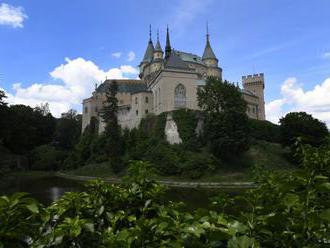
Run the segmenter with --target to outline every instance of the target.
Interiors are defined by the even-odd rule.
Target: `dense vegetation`
[[[126,173],[127,167],[131,160],[139,160],[148,161],[158,174],[165,176],[181,176],[192,179],[197,179],[215,172],[235,167],[239,171],[244,171],[258,161],[250,161],[248,154],[252,154],[254,147],[264,144],[266,152],[271,153],[267,147],[273,147],[267,142],[281,143],[284,151],[288,151],[287,147],[292,147],[292,141],[300,136],[303,143],[315,146],[326,145],[329,141],[329,134],[325,124],[305,113],[290,113],[281,119],[281,125],[276,125],[266,121],[248,119],[245,113],[246,105],[237,87],[226,81],[222,82],[214,78],[206,80],[206,85],[198,90],[199,111],[184,109],[176,110],[171,113],[176,124],[183,144],[169,145],[164,134],[167,113],[163,113],[157,116],[150,114],[142,120],[138,128],[131,130],[121,130],[116,119],[118,108],[116,96],[117,87],[115,82],[106,91],[107,100],[101,114],[106,123],[106,128],[103,134],[98,134],[98,121],[94,116],[85,130],[81,135],[81,117],[75,110],[70,110],[57,120],[49,112],[47,104],[32,108],[22,105],[6,106],[4,93],[0,93],[0,115],[5,118],[0,118],[0,154],[3,158],[0,162],[0,172],[6,167],[13,169],[54,170],[73,170],[89,164],[108,163],[109,170],[122,175]],[[279,156],[293,158],[292,154],[278,152]],[[291,159],[291,163],[300,163],[299,158]]]
[[[185,211],[179,203],[164,201],[162,197],[165,189],[150,179],[150,166],[145,162],[134,162],[130,167],[126,185],[117,186],[95,181],[89,184],[86,192],[77,192],[67,193],[47,208],[25,194],[18,193],[8,197],[3,195],[0,199],[0,247],[171,247],[239,247],[243,248],[254,247],[327,247],[330,242],[330,185],[329,181],[330,171],[329,149],[298,146],[298,151],[304,156],[298,170],[289,174],[276,174],[269,172],[256,172],[256,188],[236,197],[221,195],[212,199],[213,210],[199,210],[192,212]]]

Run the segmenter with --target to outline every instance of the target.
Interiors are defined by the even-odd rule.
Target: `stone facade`
[[[118,92],[117,96],[119,109],[118,114],[118,120],[121,127],[131,129],[138,126],[142,118],[149,114],[158,114],[171,111],[182,108],[194,109],[198,109],[197,94],[198,87],[204,87],[206,78],[211,76],[222,79],[222,69],[218,64],[218,60],[211,47],[208,33],[207,36],[205,49],[202,57],[197,55],[172,49],[169,37],[169,31],[167,30],[165,54],[161,47],[158,35],[157,36],[157,42],[155,48],[150,37],[144,57],[139,65],[140,71],[139,80],[115,80],[118,85]],[[264,74],[242,76],[243,89],[241,89],[242,95],[247,103],[247,115],[251,118],[265,120],[264,95]],[[102,119],[101,114],[105,100],[105,92],[107,88],[113,80],[107,80],[96,88],[91,97],[83,100],[83,107],[82,130],[86,128],[92,117],[96,117],[99,123],[99,133],[104,131],[105,124]]]

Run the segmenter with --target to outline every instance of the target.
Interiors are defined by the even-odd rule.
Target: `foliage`
[[[116,81],[112,81],[106,91],[106,101],[102,111],[102,117],[106,125],[105,129],[106,143],[106,150],[110,160],[110,165],[114,172],[118,172],[122,170],[122,164],[121,157],[124,153],[123,148],[123,143],[122,139],[120,126],[119,126],[117,117],[118,111],[118,100],[116,96],[118,90],[118,86]]]
[[[263,140],[274,143],[280,143],[281,138],[280,127],[281,126],[272,123],[268,121],[263,120],[249,119],[250,134],[251,138],[253,138],[257,140]]]
[[[14,153],[23,154],[31,150],[37,146],[50,143],[52,141],[54,134],[56,122],[55,118],[50,114],[44,115],[39,111],[27,106],[23,105],[11,105],[7,110],[7,117],[5,121],[5,134],[3,140],[4,145]]]
[[[37,147],[32,150],[29,155],[30,163],[31,164],[30,168],[34,170],[58,170],[61,166],[66,157],[66,152],[58,150],[53,146],[49,145],[43,145],[38,147]]]
[[[327,142],[327,138],[329,134],[326,124],[313,117],[305,112],[291,112],[284,117],[280,119],[281,143],[286,146],[290,146],[294,144],[296,138],[301,137],[303,144],[309,144],[313,146],[319,147]]]
[[[3,100],[8,97],[6,96],[4,91],[2,90],[0,90],[0,106],[5,106],[8,104]]]
[[[28,247],[28,244],[36,238],[38,233],[43,222],[43,218],[45,213],[42,206],[35,200],[31,198],[25,193],[17,193],[9,197],[5,196],[0,197],[0,247]]]
[[[16,196],[0,198],[1,243],[24,247],[29,245],[33,247],[88,247],[232,247],[326,247],[330,241],[330,185],[329,181],[330,171],[329,149],[318,149],[310,147],[298,147],[303,157],[300,169],[289,174],[276,174],[256,169],[256,188],[235,197],[222,195],[212,200],[214,206],[213,210],[199,210],[188,212],[182,209],[179,204],[161,200],[165,189],[150,179],[150,164],[143,162],[134,162],[129,169],[127,184],[119,186],[105,184],[99,181],[94,181],[89,184],[86,192],[67,193],[61,198],[46,208]],[[226,215],[228,207],[233,211]],[[244,207],[235,210],[239,205]]]
[[[226,81],[223,82],[214,78],[209,78],[206,82],[205,86],[198,89],[198,99],[199,105],[205,113],[206,117],[205,124],[205,138],[209,143],[211,152],[216,156],[220,158],[227,159],[234,156],[238,156],[249,148],[249,131],[248,118],[246,115],[246,104],[240,92],[236,86]]]
[[[209,172],[213,172],[219,164],[219,162],[214,156],[209,154],[205,152],[198,153],[194,152],[187,152],[185,155],[185,159],[182,163],[181,167],[182,173],[183,176],[188,177],[192,179],[198,179],[202,177],[205,174]]]
[[[79,141],[79,140],[81,133],[81,116],[77,115],[76,111],[71,109],[66,113],[64,113],[62,118],[60,118],[57,122],[55,134],[54,142],[56,146],[62,149],[69,150],[73,148]]]

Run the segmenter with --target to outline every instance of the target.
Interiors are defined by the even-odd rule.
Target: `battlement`
[[[242,79],[243,81],[247,79],[250,80],[254,79],[255,80],[257,79],[258,80],[262,79],[263,81],[264,77],[264,73],[261,73],[257,74],[253,74],[245,76],[242,76]]]

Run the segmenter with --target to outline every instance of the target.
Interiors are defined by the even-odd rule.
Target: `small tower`
[[[208,68],[207,72],[207,76],[213,76],[221,79],[222,77],[222,69],[218,67],[218,60],[215,55],[212,48],[211,47],[209,39],[208,25],[207,23],[206,30],[206,45],[203,53],[202,60]]]
[[[146,65],[152,62],[154,53],[154,48],[151,36],[151,24],[149,27],[149,41],[144,55],[143,59],[140,64],[139,66],[140,68],[140,77],[142,77],[143,71]]]
[[[165,59],[167,60],[170,56],[172,50],[171,48],[169,34],[169,29],[167,25],[166,41],[165,52]]]
[[[163,51],[160,44],[159,35],[159,30],[157,30],[157,42],[154,50],[154,54],[153,57],[155,61],[160,60],[164,59],[163,58]]]
[[[261,74],[256,74],[244,76],[243,75],[242,80],[243,88],[251,92],[257,96],[258,96],[259,100],[258,107],[258,119],[263,120],[265,120],[265,111],[264,92],[265,85],[264,80],[264,73],[259,73]]]

